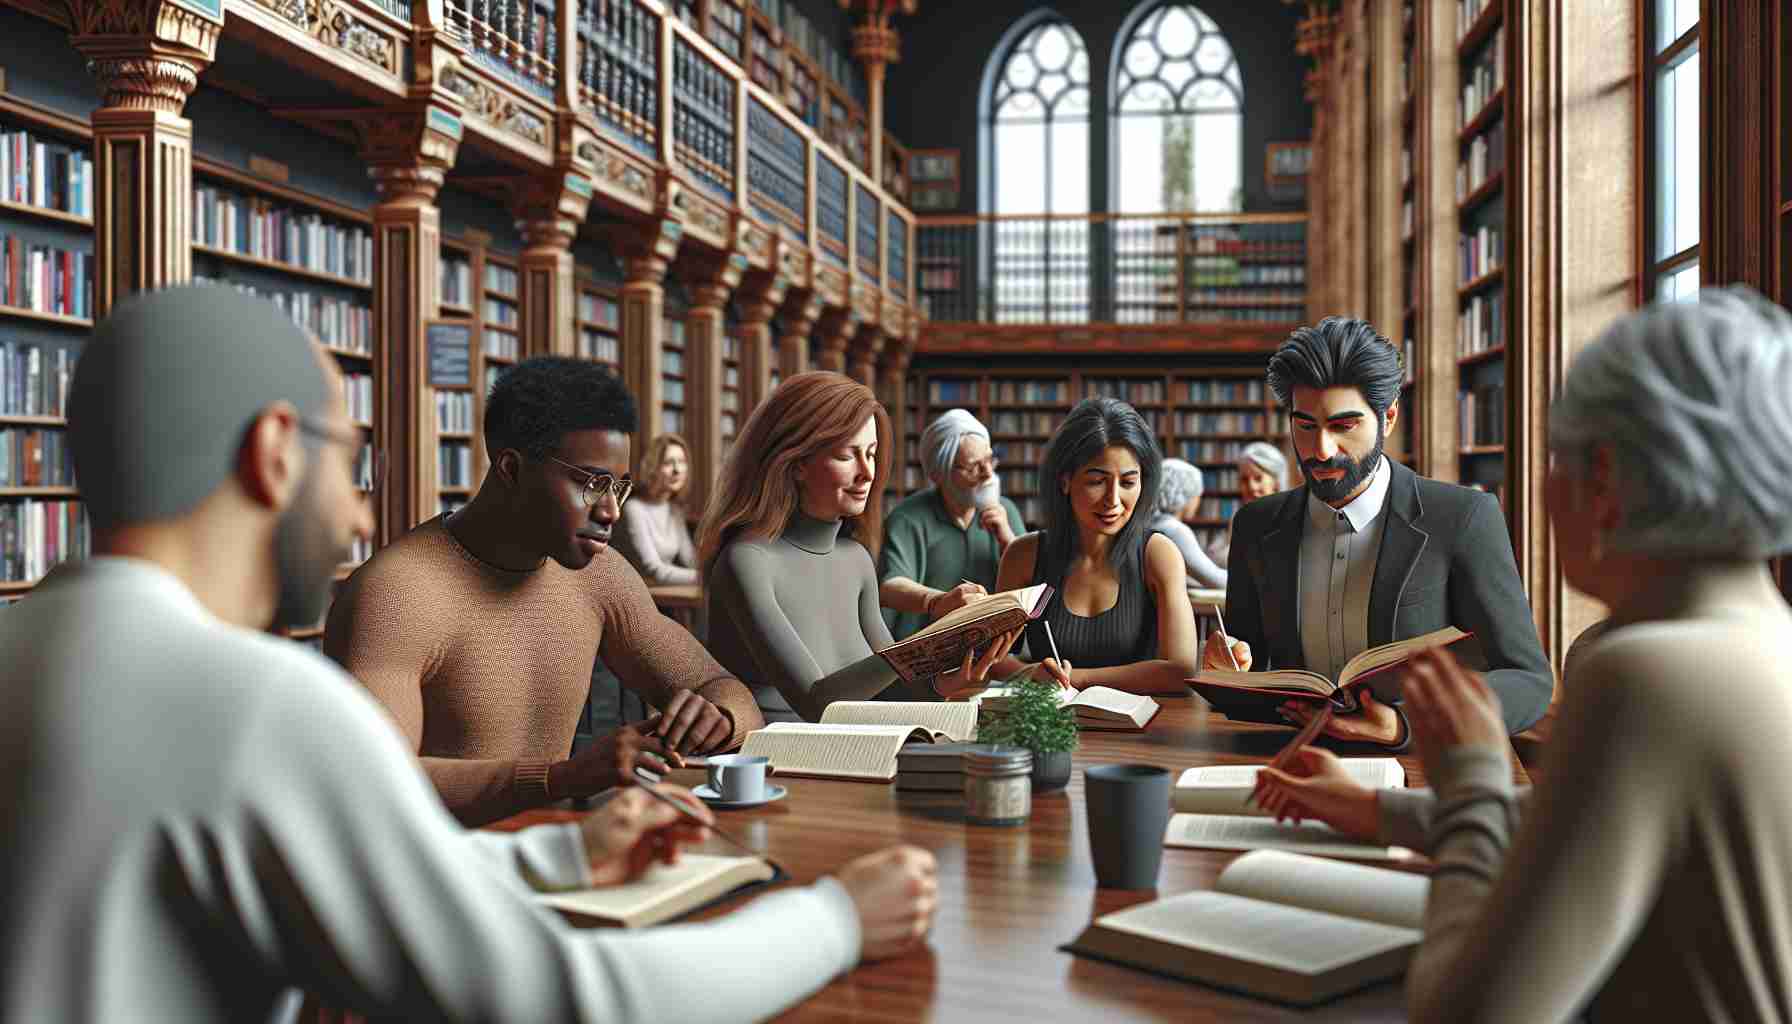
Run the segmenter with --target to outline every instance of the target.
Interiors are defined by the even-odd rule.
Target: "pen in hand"
[[[762,854],[721,830],[711,823],[705,822],[688,807],[659,792],[656,787],[662,780],[644,768],[638,766],[633,770],[640,788],[656,799],[672,807],[680,814],[698,823],[714,835],[755,858],[764,859]]]
[[[1230,636],[1226,630],[1221,608],[1217,603],[1212,605],[1217,619],[1222,639],[1225,641],[1224,646],[1235,671],[1242,671],[1234,654]]]

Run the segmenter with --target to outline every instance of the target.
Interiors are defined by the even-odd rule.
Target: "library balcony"
[[[917,223],[916,279],[919,308],[931,322],[923,337],[958,346],[974,339],[1009,336],[1012,348],[1043,325],[1108,325],[1104,334],[1149,343],[1200,341],[1203,347],[1259,347],[1307,318],[1307,214],[1297,212],[1256,214],[994,215],[922,218]]]

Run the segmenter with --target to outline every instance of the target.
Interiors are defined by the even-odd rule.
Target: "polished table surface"
[[[1178,770],[1202,764],[1266,762],[1292,734],[1290,729],[1230,722],[1209,712],[1198,698],[1162,700],[1164,707],[1145,733],[1083,732],[1070,787],[1056,794],[1035,795],[1029,824],[1013,829],[963,824],[960,800],[948,794],[906,794],[889,785],[788,778],[789,797],[756,809],[717,812],[719,825],[780,865],[798,881],[810,881],[851,858],[900,841],[932,850],[940,864],[941,904],[927,948],[917,953],[850,971],[779,1019],[793,1021],[1043,1020],[1320,1021],[1395,1021],[1404,1019],[1400,985],[1389,983],[1304,1011],[1058,952],[1096,916],[1151,898],[1211,887],[1236,852],[1165,849],[1157,891],[1097,890],[1083,815],[1082,767],[1103,762],[1140,762]],[[543,809],[510,819],[498,827],[567,819],[573,812]],[[1410,786],[1424,785],[1417,758],[1402,757]],[[703,781],[700,771],[681,770],[670,780],[689,786]],[[732,848],[713,839],[705,851],[728,854]],[[724,913],[751,897],[740,897],[709,913]],[[1525,779],[1514,758],[1515,778]]]

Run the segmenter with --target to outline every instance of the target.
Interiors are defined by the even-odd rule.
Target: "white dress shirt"
[[[1368,622],[1370,590],[1377,562],[1391,471],[1384,454],[1363,493],[1338,510],[1308,493],[1307,520],[1300,548],[1299,619],[1305,667],[1334,679],[1348,660],[1369,647]]]
[[[542,825],[511,834],[466,832],[451,818],[381,706],[335,664],[291,642],[221,623],[173,576],[146,561],[111,556],[64,567],[16,606],[0,612],[0,919],[0,1021],[233,1021],[266,1019],[283,987],[304,987],[339,1005],[385,1019],[749,1021],[772,1017],[855,962],[861,937],[851,898],[836,881],[771,893],[713,923],[625,931],[574,929],[534,903],[529,890],[588,885],[587,853],[577,825]]]

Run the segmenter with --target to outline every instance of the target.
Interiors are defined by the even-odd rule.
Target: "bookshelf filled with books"
[[[90,532],[74,479],[64,416],[68,388],[93,309],[93,250],[91,133],[85,123],[12,96],[0,96],[0,600],[24,595],[55,563],[87,553]]]
[[[685,434],[686,373],[685,368],[686,346],[686,326],[683,308],[675,309],[669,301],[663,315],[661,368],[663,397],[659,433]]]
[[[1508,273],[1507,222],[1512,193],[1505,172],[1514,112],[1506,85],[1510,60],[1504,0],[1458,0],[1456,15],[1456,50],[1460,91],[1457,105],[1456,200],[1457,272],[1456,415],[1457,474],[1462,483],[1495,492],[1504,500],[1507,474],[1506,423],[1509,365],[1507,346],[1512,334],[1508,309],[1515,282]]]
[[[365,212],[293,188],[248,175],[222,163],[195,156],[191,209],[191,235],[194,278],[268,299],[319,340],[338,362],[348,414],[365,437],[358,463],[360,487],[373,489],[373,450],[377,395],[373,314],[373,246],[371,220]],[[338,575],[344,576],[371,554],[371,543],[359,540]]]
[[[1049,439],[1078,398],[1114,397],[1133,405],[1152,427],[1164,454],[1194,463],[1202,470],[1205,485],[1199,519],[1191,524],[1206,544],[1222,538],[1241,499],[1236,461],[1244,446],[1259,439],[1281,446],[1287,439],[1287,421],[1263,382],[1263,365],[1196,366],[1159,369],[1024,368],[981,370],[925,367],[911,374],[905,427],[910,454],[902,482],[910,492],[928,484],[920,461],[919,435],[929,421],[952,408],[964,408],[976,414],[990,432],[1004,494],[1014,500],[1029,528],[1040,525],[1043,515],[1039,471]]]
[[[738,323],[731,310],[721,338],[722,362],[721,401],[719,413],[719,423],[722,446],[720,455],[725,458],[749,410],[743,408],[741,383],[742,365],[742,345],[738,330]],[[718,460],[717,471],[721,467]]]
[[[621,343],[621,306],[615,289],[589,282],[581,282],[578,287],[577,357],[606,364],[619,375],[623,372]]]

